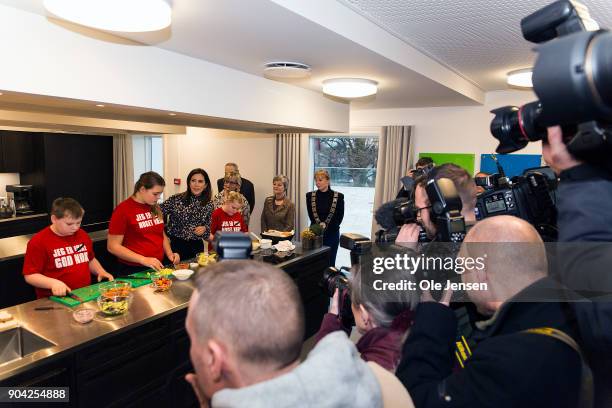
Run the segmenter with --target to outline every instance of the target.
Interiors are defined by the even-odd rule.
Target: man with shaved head
[[[475,335],[476,345],[473,349],[464,344],[462,348],[461,369],[453,370],[459,352],[455,352],[457,321],[455,314],[448,306],[449,292],[445,293],[442,302],[423,302],[417,308],[414,325],[404,346],[402,360],[396,374],[409,391],[417,407],[573,407],[579,406],[582,364],[573,323],[566,315],[565,306],[556,300],[560,294],[568,297],[572,294],[547,276],[547,261],[544,245],[536,230],[524,220],[509,216],[497,216],[480,221],[468,232],[458,257],[477,260],[468,264],[461,277],[468,296],[482,314],[491,317],[482,323]]]
[[[220,262],[203,270],[196,279],[196,287],[189,305],[186,326],[191,342],[190,357],[196,373],[186,375],[203,407],[250,408],[340,407],[373,408],[382,407],[383,395],[379,374],[361,359],[354,345],[342,331],[328,335],[310,352],[307,359],[300,364],[300,355],[304,333],[304,316],[299,291],[290,277],[282,270],[260,262],[242,260]],[[406,392],[399,383],[399,392]]]

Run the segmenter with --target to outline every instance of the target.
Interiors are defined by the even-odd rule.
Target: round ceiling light
[[[330,79],[323,81],[323,92],[325,94],[342,98],[358,98],[376,94],[378,82],[369,79],[353,78],[336,78],[334,79]]]
[[[171,6],[164,0],[44,0],[44,6],[49,13],[62,19],[82,25],[102,30],[118,32],[147,32],[161,30],[171,25]]]
[[[521,69],[508,72],[507,77],[507,83],[511,86],[522,88],[533,88],[532,79],[532,68],[528,68],[524,69]]]
[[[264,67],[264,77],[271,79],[301,79],[310,76],[311,72],[311,68],[306,64],[295,62],[286,62],[282,61],[280,62],[274,62],[266,63]]]

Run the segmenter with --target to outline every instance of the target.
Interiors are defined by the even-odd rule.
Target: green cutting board
[[[107,282],[101,282],[96,284],[73,290],[72,293],[81,298],[85,302],[94,300],[100,295],[99,288],[100,285]],[[133,288],[135,288],[152,283],[150,279],[132,279],[129,277],[141,277],[148,278],[149,271],[144,271],[142,272],[135,273],[129,276],[116,278],[116,280],[123,281],[129,281],[132,285]],[[51,296],[50,299],[57,302],[70,307],[74,307],[82,303],[70,297],[61,297]]]

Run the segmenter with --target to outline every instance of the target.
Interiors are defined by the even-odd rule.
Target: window
[[[350,232],[364,235],[370,238],[371,232],[378,148],[378,135],[324,135],[322,136],[310,136],[312,191],[316,189],[312,174],[319,169],[327,170],[330,174],[330,184],[333,190],[343,193],[345,197],[345,215],[341,226],[340,233]],[[339,248],[336,262],[337,266],[350,266],[350,258],[348,249]]]
[[[132,135],[133,149],[134,175],[134,180],[138,180],[140,174],[150,171],[154,171],[163,176],[163,141],[161,136],[155,135]]]

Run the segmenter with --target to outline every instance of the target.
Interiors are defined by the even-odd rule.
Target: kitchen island
[[[134,298],[128,313],[117,317],[105,317],[98,313],[92,322],[84,325],[72,320],[72,309],[47,299],[41,299],[4,309],[12,314],[19,327],[0,332],[0,358],[0,386],[70,387],[70,403],[61,406],[90,407],[115,406],[193,406],[195,399],[190,387],[183,379],[185,374],[191,371],[189,360],[189,341],[184,325],[189,298],[193,290],[193,279],[185,281],[175,281],[169,292],[157,293],[148,285],[133,290]],[[315,333],[327,308],[328,300],[317,285],[327,265],[329,251],[327,247],[311,250],[303,250],[298,247],[292,259],[264,259],[274,262],[291,276],[299,287],[306,315],[306,338]],[[20,350],[13,349],[19,345],[24,346],[23,357],[13,359]],[[80,306],[98,310],[97,304],[93,301]],[[263,259],[259,254],[254,259]]]

